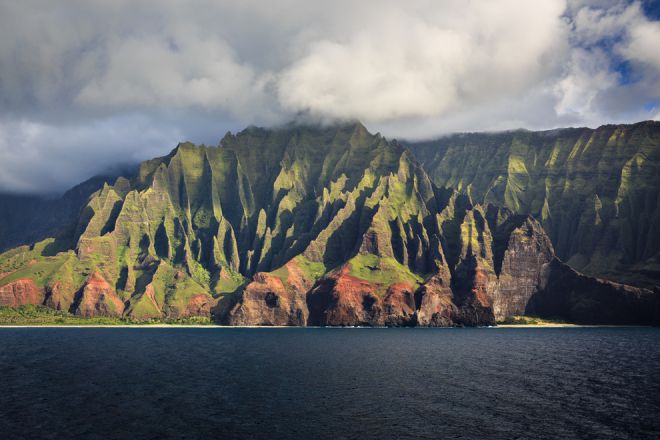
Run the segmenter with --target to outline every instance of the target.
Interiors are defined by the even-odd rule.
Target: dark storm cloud
[[[248,124],[270,125],[285,122],[302,113],[318,120],[357,118],[388,136],[418,138],[463,130],[489,130],[521,127],[536,128],[632,121],[659,117],[660,90],[659,23],[648,18],[640,4],[620,1],[502,0],[492,2],[434,1],[359,1],[312,2],[303,0],[259,1],[25,1],[0,1],[0,190],[32,192],[62,189],[118,163],[128,163],[164,154],[184,139],[213,144],[229,129],[237,130]]]

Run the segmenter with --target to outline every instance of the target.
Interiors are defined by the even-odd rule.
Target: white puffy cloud
[[[557,81],[553,90],[556,98],[555,109],[558,117],[568,117],[577,122],[592,125],[608,122],[625,122],[656,118],[653,104],[660,100],[660,57],[657,47],[660,40],[660,22],[649,20],[645,15],[639,2],[614,1],[589,3],[582,1],[579,6],[573,5],[574,15],[569,19],[572,31],[569,35],[571,46],[568,59],[564,62],[564,73]]]
[[[201,38],[170,41],[152,37],[124,39],[111,43],[112,49],[108,50],[104,60],[96,63],[100,67],[92,79],[79,90],[74,103],[83,107],[107,108],[198,107],[205,109],[225,109],[228,113],[248,119],[265,99],[264,88],[267,77],[259,78],[250,66],[238,62],[231,48],[222,40]],[[263,105],[259,111],[264,112]]]
[[[204,0],[151,2],[146,0],[66,0],[58,2],[0,0],[0,190],[31,191],[62,189],[114,163],[134,161],[165,153],[182,139],[215,144],[227,128],[239,129],[249,124],[273,125],[300,117],[320,120],[361,119],[371,128],[392,137],[425,138],[450,132],[599,124],[657,118],[660,95],[660,23],[647,17],[641,3],[622,0],[497,0],[482,2],[455,0],[337,0],[330,3],[301,0],[258,1]]]
[[[656,75],[660,70],[660,22],[652,22],[640,17],[638,22],[629,29],[628,40],[618,49],[624,56],[630,60],[648,65],[655,69]]]
[[[609,58],[602,50],[596,49],[589,51],[582,49],[574,49],[567,64],[567,74],[559,80],[554,89],[557,100],[555,106],[556,112],[561,115],[567,114],[579,118],[593,118],[598,111],[593,102],[598,94],[611,88],[617,84],[619,75],[609,70]]]
[[[553,73],[556,54],[565,50],[566,27],[561,17],[564,10],[563,2],[552,0],[531,2],[507,1],[481,3],[449,1],[436,8],[429,2],[427,12],[416,10],[409,12],[391,4],[366,19],[362,28],[349,35],[322,39],[310,42],[303,56],[282,73],[279,83],[279,98],[285,109],[310,112],[321,117],[342,118],[357,118],[375,121],[414,117],[441,116],[494,100],[524,93]]]

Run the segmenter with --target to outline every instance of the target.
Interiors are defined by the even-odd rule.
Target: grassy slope
[[[377,286],[377,294],[384,294],[388,287],[395,283],[407,283],[415,287],[418,282],[422,282],[423,278],[419,275],[414,273],[407,267],[401,264],[393,258],[389,257],[380,257],[370,254],[359,254],[349,260],[350,268],[350,275],[364,280]]]

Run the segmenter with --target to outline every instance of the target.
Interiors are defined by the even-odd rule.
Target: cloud
[[[441,116],[503,97],[522,94],[531,86],[541,81],[555,69],[546,68],[556,52],[563,52],[566,29],[561,15],[565,9],[561,1],[543,0],[533,2],[503,1],[496,3],[444,2],[445,9],[424,14],[417,10],[410,13],[394,6],[383,8],[364,24],[362,28],[347,38],[324,39],[310,42],[303,57],[283,72],[279,82],[279,98],[285,108],[333,118],[358,118],[373,121],[413,117]]]
[[[559,115],[572,115],[578,118],[593,118],[598,110],[594,107],[594,101],[599,94],[610,89],[618,83],[618,74],[609,70],[609,60],[606,54],[601,50],[588,51],[583,49],[576,49],[571,52],[571,57],[567,64],[568,73],[555,85],[554,92],[557,98],[554,108]]]
[[[155,128],[142,116],[128,115],[100,122],[82,125],[62,126],[55,126],[23,120],[0,123],[0,151],[2,155],[2,162],[0,176],[0,187],[9,188],[18,192],[55,192],[75,183],[81,182],[92,175],[105,172],[116,166],[132,164],[151,156],[162,155],[164,147],[174,138],[180,137],[182,133],[175,129]]]
[[[165,155],[180,142],[196,138],[198,142],[215,145],[224,134],[237,123],[231,121],[225,123],[216,120],[212,114],[202,113],[163,112],[155,114],[127,113],[105,118],[53,124],[26,120],[0,119],[0,189],[23,193],[58,193],[93,176],[115,171],[151,158]]]
[[[565,64],[565,71],[553,90],[557,99],[555,108],[559,116],[571,115],[574,120],[592,124],[607,122],[631,121],[654,118],[653,110],[648,110],[649,105],[660,101],[660,56],[657,50],[657,43],[660,39],[660,22],[648,20],[643,11],[641,3],[620,2],[607,2],[606,7],[596,5],[582,4],[570,21],[572,31],[569,37],[571,45],[570,58]]]
[[[654,69],[656,74],[660,71],[660,50],[658,50],[658,42],[660,42],[660,22],[651,22],[640,16],[636,25],[630,27],[629,31],[628,40],[618,48],[619,52],[629,60],[648,65]]]
[[[0,190],[25,191],[61,190],[113,164],[130,162],[165,153],[183,139],[215,144],[227,129],[237,130],[249,124],[271,125],[302,117],[326,121],[356,118],[391,137],[422,138],[451,132],[627,122],[656,117],[660,99],[660,55],[656,47],[660,37],[660,23],[646,16],[642,3],[619,0],[501,0],[481,3],[452,0],[338,0],[331,3],[299,0],[259,1],[199,0],[134,1],[69,0],[58,2],[0,0]]]

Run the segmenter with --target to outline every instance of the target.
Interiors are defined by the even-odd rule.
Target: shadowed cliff
[[[441,187],[450,187],[470,195],[476,203],[490,203],[509,208],[515,213],[530,214],[540,221],[550,237],[558,255],[574,267],[587,273],[615,280],[649,286],[657,285],[660,278],[660,121],[648,121],[630,125],[606,125],[596,129],[575,128],[536,132],[522,130],[500,133],[473,133],[448,136],[434,141],[411,143],[407,145],[422,164],[435,184]]]

